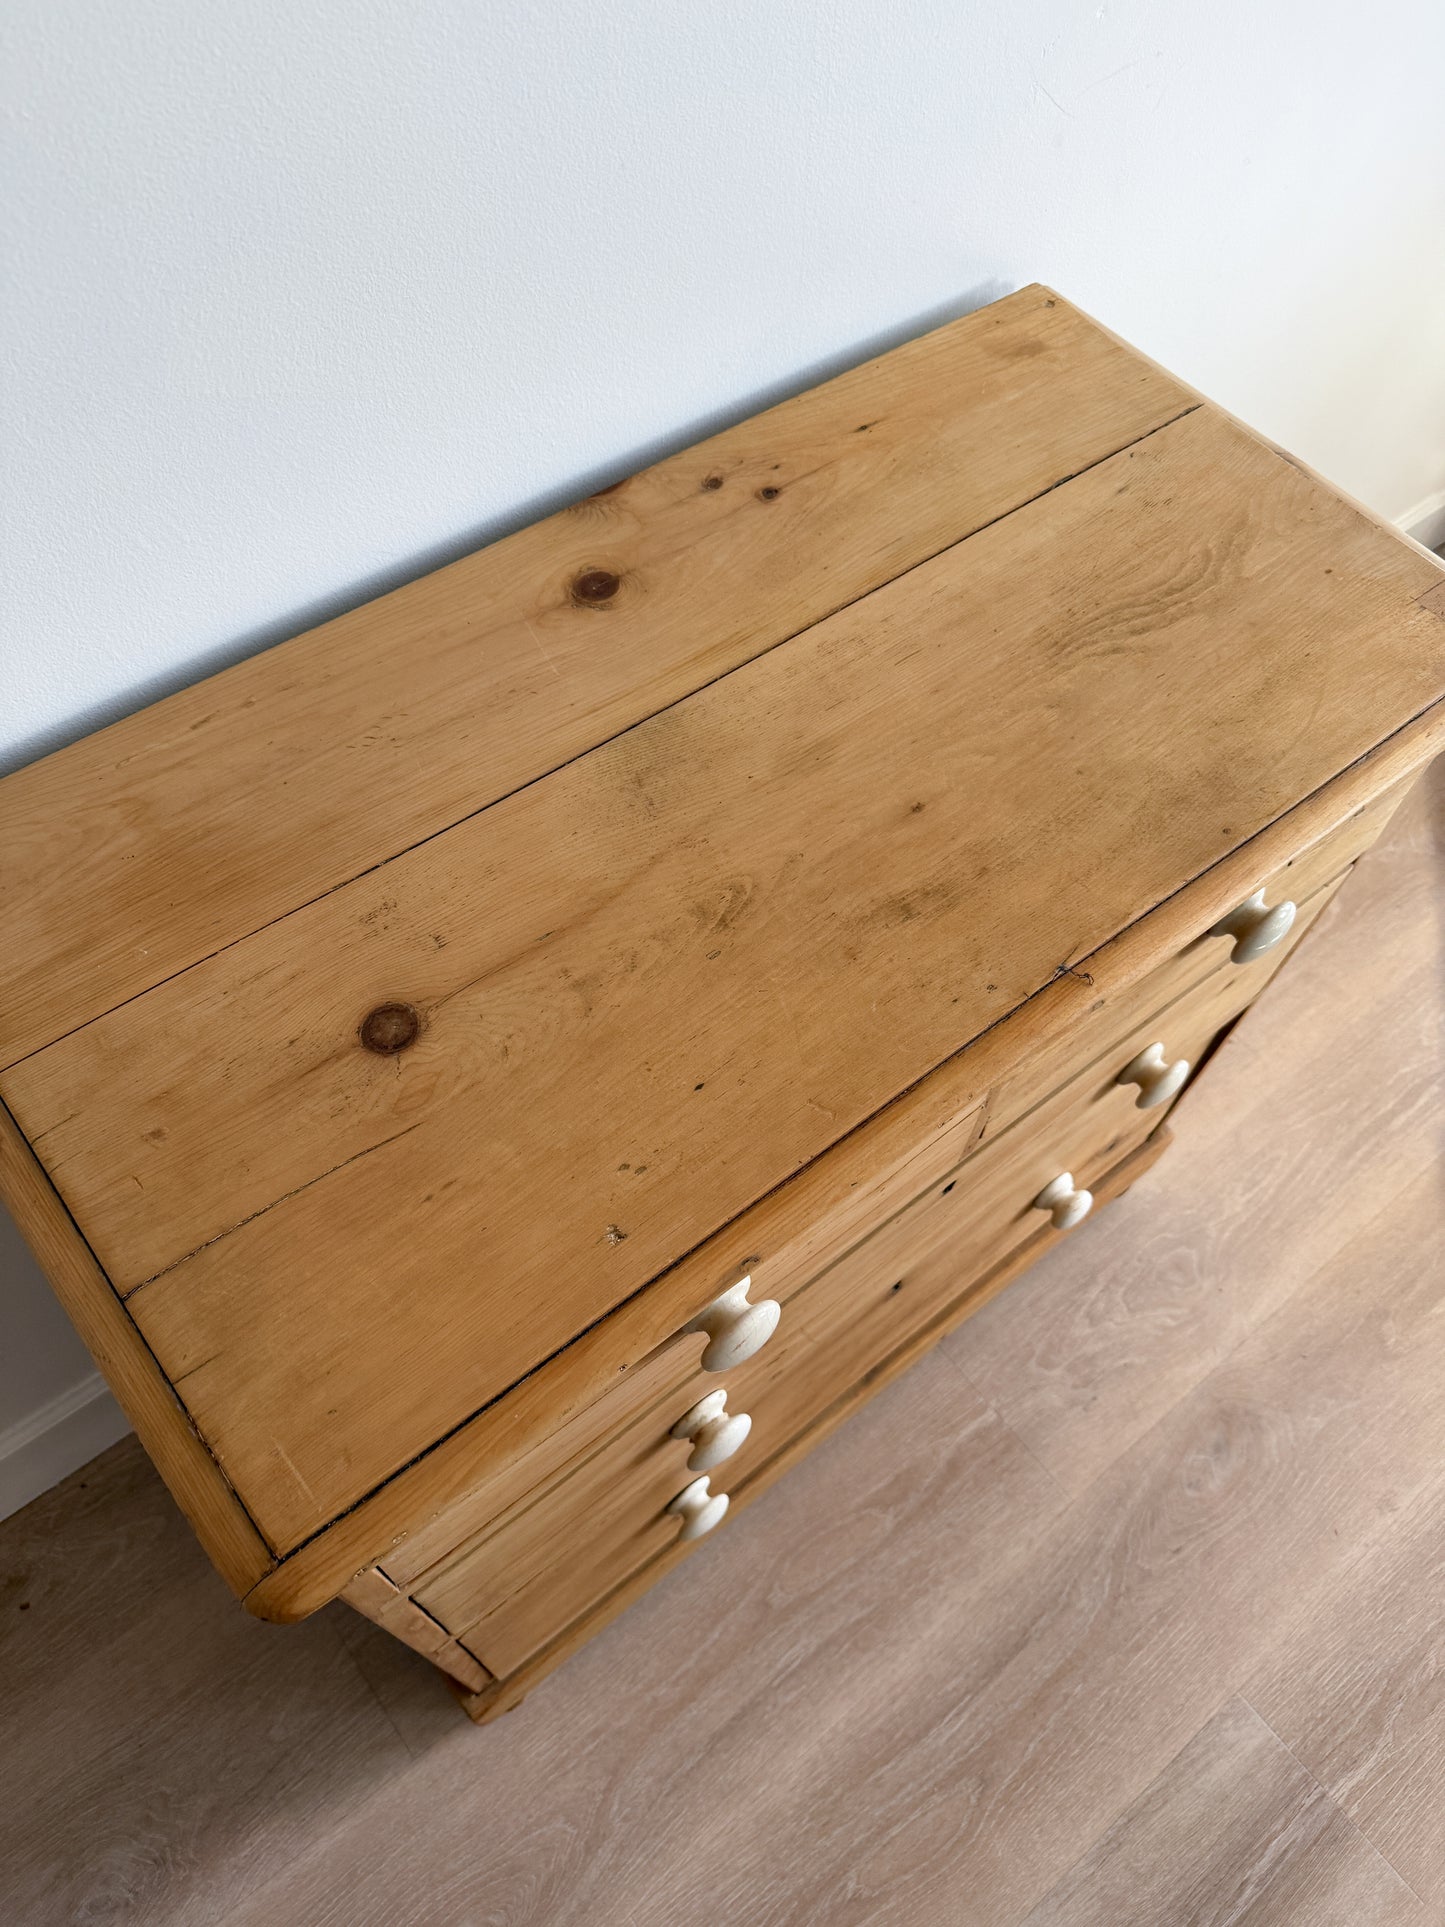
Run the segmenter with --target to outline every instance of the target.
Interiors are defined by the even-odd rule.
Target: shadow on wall
[[[417,555],[398,568],[380,571],[192,659],[179,670],[137,684],[124,699],[90,707],[60,726],[15,745],[0,757],[0,776],[265,649],[279,644],[498,540],[741,421],[936,328],[971,313],[1013,291],[1015,284],[990,279],[947,301],[741,398],[538,496]]]

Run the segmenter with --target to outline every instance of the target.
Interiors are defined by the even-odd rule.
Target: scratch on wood
[[[531,622],[524,618],[526,629],[544,663],[559,680],[566,680],[545,649]]]
[[[273,1440],[273,1449],[276,1455],[280,1459],[307,1497],[313,1504],[317,1503],[317,1496],[278,1440]]]

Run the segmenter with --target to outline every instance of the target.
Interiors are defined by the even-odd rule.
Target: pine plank
[[[990,1136],[1006,1128],[1057,1085],[1060,1064],[1088,1064],[1109,1048],[1136,1022],[1157,1015],[1166,1029],[1165,1011],[1212,970],[1222,970],[1253,983],[1257,995],[1305,936],[1361,852],[1369,848],[1400,802],[1399,790],[1390,790],[1271,876],[1263,886],[1270,905],[1288,897],[1298,908],[1293,925],[1280,944],[1246,966],[1233,966],[1224,941],[1206,935],[1184,944],[1177,954],[1122,991],[1097,995],[1077,1021],[1064,1047],[1022,1055],[1022,1060],[989,1098],[987,1127]]]
[[[815,1034],[766,984],[806,982],[816,1023],[907,1017],[911,1057],[866,1108],[886,1099],[1123,926],[1361,755],[1397,722],[1445,694],[1439,623],[1407,606],[1420,575],[1408,553],[1349,552],[1352,518],[1204,410],[566,770],[11,1069],[3,1089],[118,1287],[127,1292],[285,1198],[369,1157],[347,1182],[373,1190],[390,1141],[424,1133],[396,1157],[435,1165],[432,1126],[525,1084],[532,1140],[507,1116],[496,1133],[511,1164],[558,1140],[540,1089],[561,1059],[569,1108],[594,1031],[631,999],[710,1083],[683,1091],[691,1132],[727,1142],[716,1090],[741,1063],[815,1061]],[[392,994],[416,1005],[427,1028],[419,1044],[395,1059],[362,1050],[355,1033],[367,1010]],[[794,1108],[866,1116],[826,1055]],[[1176,584],[1200,525],[1218,519],[1241,554]],[[651,1189],[632,1177],[586,1205],[602,1213],[652,1210]],[[1389,654],[1394,672],[1375,697],[1355,694],[1355,662],[1366,647]],[[1384,577],[1342,606],[1331,578],[1353,564]],[[603,1065],[612,1110],[653,1096]],[[651,1107],[644,1121],[678,1161],[688,1143]],[[1142,785],[1159,817],[1155,835],[1138,838],[1135,802]],[[772,1164],[771,1183],[821,1148],[813,1137]],[[721,1062],[697,1038],[699,1012],[728,1038]],[[956,773],[986,763],[994,776],[986,797]],[[1073,673],[1048,674],[1065,626]],[[1035,759],[1077,763],[1041,787]],[[1312,632],[1329,620],[1337,647],[1327,664]],[[1284,631],[1266,656],[1253,646],[1259,628]],[[771,1084],[753,1079],[755,1106],[775,1105]],[[1135,560],[1139,520],[1151,527],[1148,557]],[[642,1043],[634,1030],[619,1042],[630,1064]]]
[[[1310,792],[1445,689],[1437,621],[1413,605],[1430,563],[1381,544],[1359,518],[1207,410],[1200,410],[521,794],[12,1068],[3,1087],[114,1279],[134,1293],[132,1311],[229,1475],[275,1545],[292,1547],[961,1044]],[[380,1059],[355,1043],[360,1013],[398,994],[425,1012],[426,1034],[402,1059]],[[987,786],[957,781],[958,768],[989,769]],[[1362,687],[1356,664],[1370,653],[1381,673]],[[1154,830],[1137,835],[1144,794]]]
[[[24,1055],[581,753],[1196,405],[1189,393],[1047,290],[1035,286],[777,406],[512,536],[150,707],[0,782],[0,918],[8,936],[0,962],[0,1065]],[[620,577],[617,595],[592,605],[573,597],[574,582],[597,569]]]

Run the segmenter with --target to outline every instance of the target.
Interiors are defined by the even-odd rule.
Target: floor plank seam
[[[1058,1495],[1067,1503],[1072,1501],[1074,1496],[1028,1441],[1006,1418],[990,1395],[979,1385],[962,1361],[956,1358],[946,1344],[937,1348],[954,1371],[961,1377],[989,1414],[1040,1470]]]
[[[1165,1778],[1198,1741],[1200,1737],[1234,1700],[1243,1702],[1243,1695],[1230,1688],[1171,1755],[1159,1765],[1148,1768],[1139,1784],[1125,1795],[1115,1811],[1071,1863],[1062,1870],[1046,1890],[1027,1903],[1022,1913],[1005,1927],[1025,1927],[1034,1914],[1057,1893],[1067,1888],[1069,1882],[1117,1828],[1126,1821],[1133,1810],[1157,1782]]]
[[[1333,1796],[1247,1695],[1241,1691],[1236,1695],[1268,1731],[1342,1821],[1390,1870],[1428,1915],[1430,1910],[1427,1902],[1374,1839]]]
[[[383,1716],[402,1747],[409,1762],[416,1762],[425,1757],[410,1742],[336,1627],[328,1625],[327,1630],[367,1695]]]

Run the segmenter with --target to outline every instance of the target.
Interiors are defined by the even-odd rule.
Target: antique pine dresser
[[[1299,942],[1445,735],[1445,575],[1431,558],[1042,287],[1031,287],[780,405],[474,554],[69,746],[0,783],[4,892],[0,1035],[4,1196],[214,1564],[253,1613],[291,1621],[340,1596],[445,1669],[476,1718],[503,1710],[934,1341],[1142,1172],[1165,1144],[1168,1105]]]

